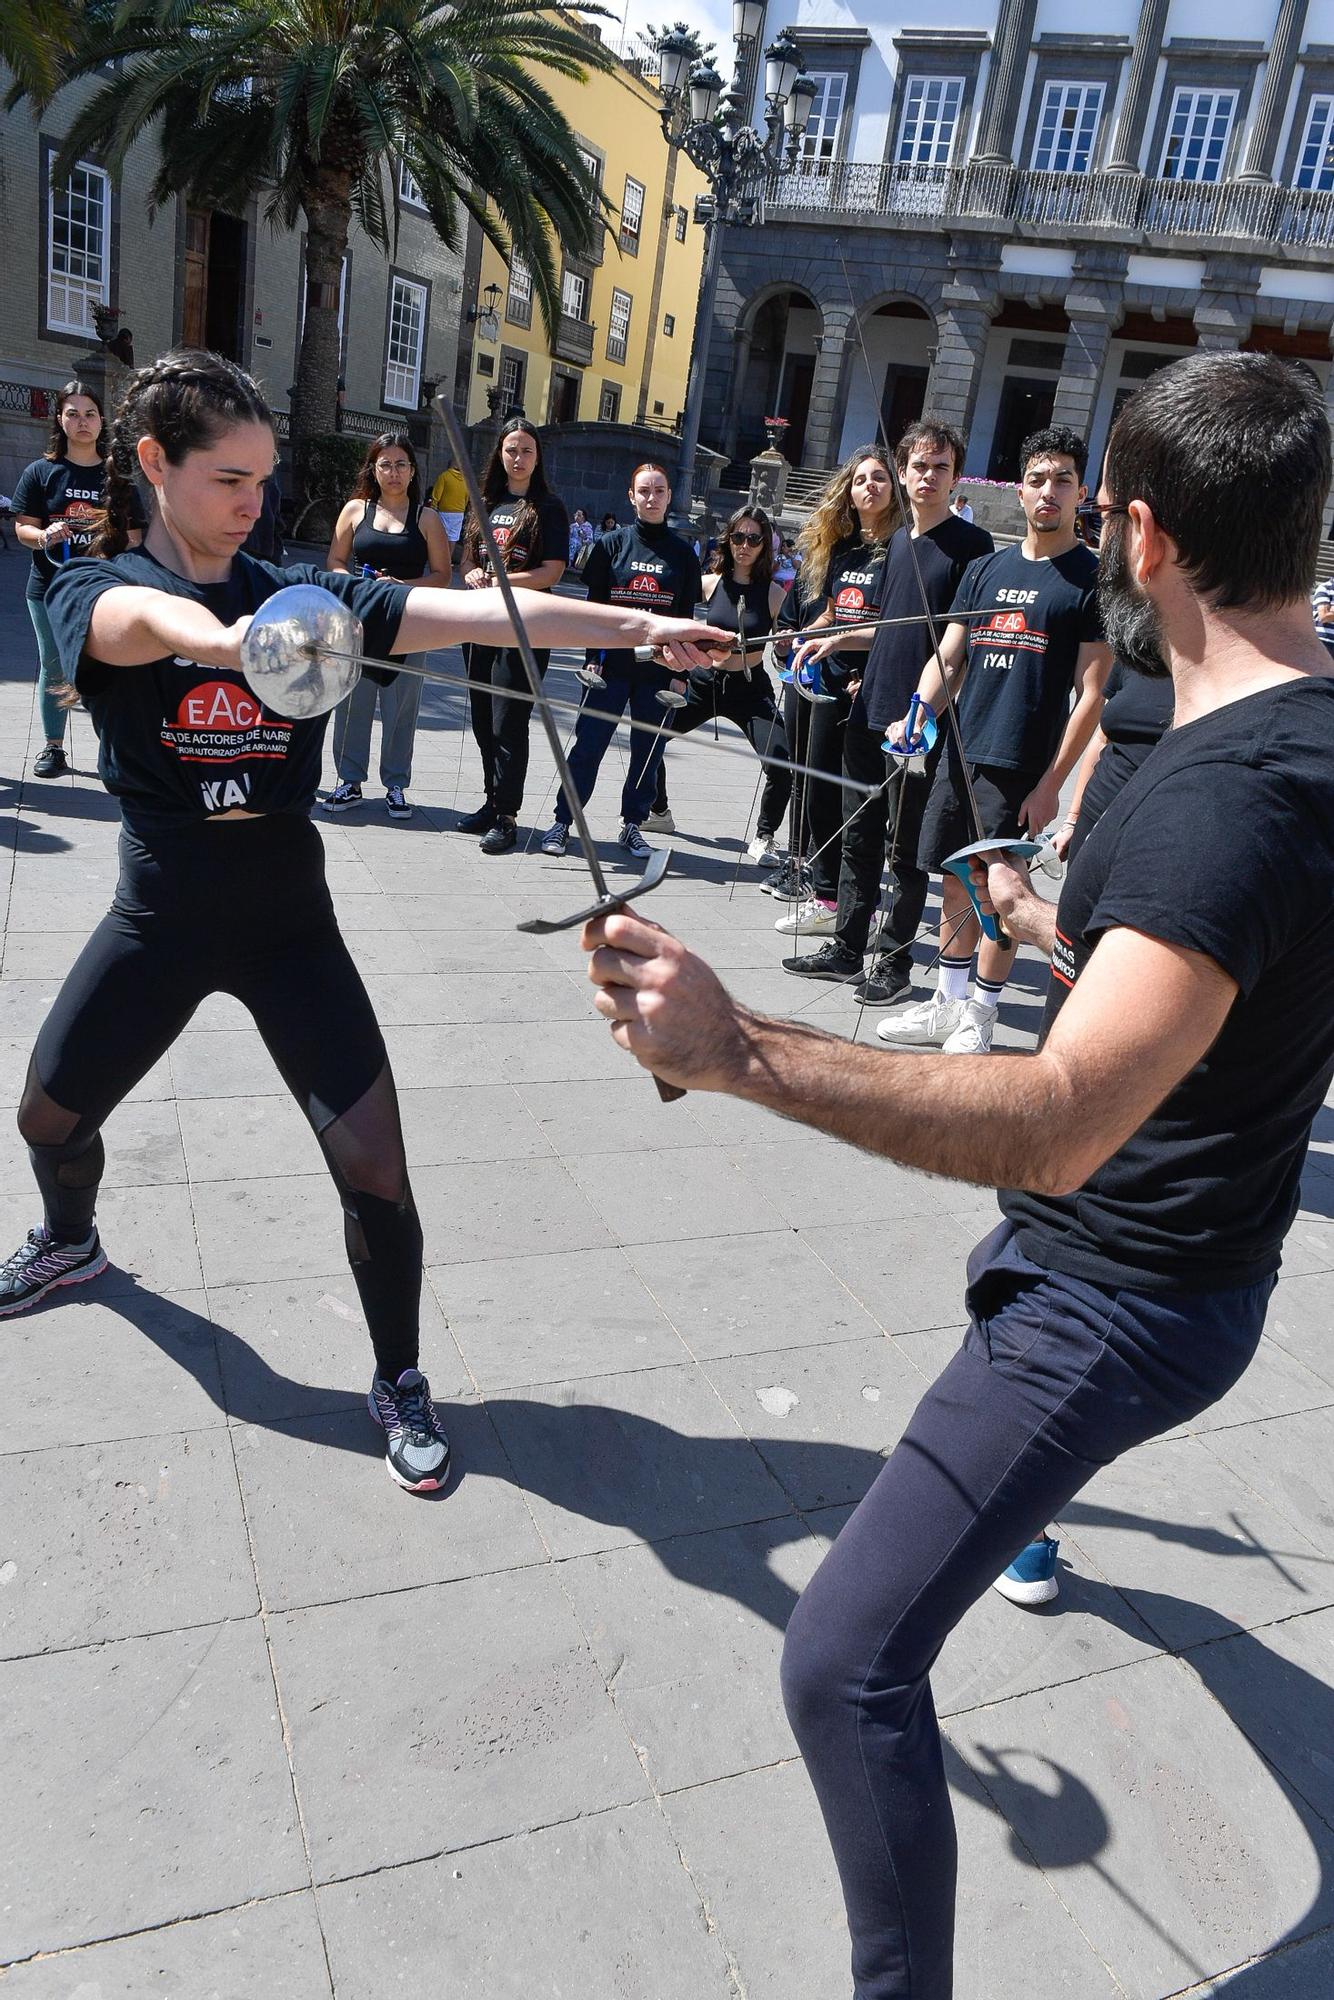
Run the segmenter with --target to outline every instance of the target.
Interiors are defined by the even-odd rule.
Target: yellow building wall
[[[555,356],[534,297],[530,327],[507,320],[509,265],[488,242],[482,245],[477,301],[482,304],[489,284],[501,287],[499,338],[494,343],[476,337],[469,382],[468,421],[475,422],[487,415],[487,391],[499,381],[504,350],[524,355],[523,407],[537,423],[550,420],[553,372],[581,376],[575,419],[588,422],[599,419],[604,384],[620,389],[619,421],[671,426],[684,406],[705,235],[694,219],[694,199],[708,184],[686,156],[669,148],[661,131],[658,90],[620,61],[609,74],[590,71],[584,84],[543,70],[541,79],[583,145],[602,160],[602,185],[610,203],[601,264],[592,267],[584,317],[595,326],[591,359],[584,368]],[[638,255],[623,252],[619,245],[620,213],[627,175],[642,183],[645,190]],[[629,293],[632,305],[625,361],[612,361],[607,354],[613,290]],[[676,241],[676,208],[686,210],[685,240]],[[478,359],[490,355],[495,363],[492,374],[479,373]],[[653,300],[661,255],[661,276],[656,305]],[[671,335],[663,332],[668,317],[675,323]]]

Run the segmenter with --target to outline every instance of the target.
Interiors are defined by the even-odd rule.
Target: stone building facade
[[[893,437],[926,405],[969,434],[968,476],[1009,480],[1022,435],[1044,421],[1069,422],[1089,437],[1096,471],[1116,408],[1157,366],[1196,349],[1267,348],[1308,363],[1329,392],[1334,296],[1334,0],[1263,0],[1258,17],[1229,0],[1107,0],[1094,32],[1071,31],[1069,10],[1044,0],[944,0],[929,27],[900,0],[867,0],[856,26],[839,0],[804,0],[794,29],[820,92],[799,163],[770,181],[762,227],[729,231],[712,338],[703,440],[742,462],[761,445],[764,415],[788,417],[788,456],[807,473],[827,468],[883,427]]]
[[[113,180],[95,160],[81,163],[68,188],[52,193],[49,162],[80,100],[77,86],[62,94],[37,122],[24,106],[7,114],[0,129],[0,239],[6,247],[5,283],[0,289],[0,490],[9,490],[18,469],[42,451],[49,431],[48,400],[94,346],[92,303],[117,306],[140,363],[182,340],[195,339],[235,359],[258,377],[282,422],[295,374],[304,295],[304,232],[274,232],[254,207],[241,219],[194,208],[177,198],[150,219],[148,199],[155,152],[152,136],[132,149],[123,172]],[[342,287],[343,429],[369,437],[393,423],[412,420],[426,439],[439,431],[418,418],[423,382],[453,380],[461,315],[462,259],[440,241],[406,176],[400,186],[401,222],[396,251],[388,260],[353,223]],[[0,64],[0,92],[9,77]]]

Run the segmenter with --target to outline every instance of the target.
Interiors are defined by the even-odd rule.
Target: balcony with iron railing
[[[770,177],[764,209],[770,221],[839,217],[927,230],[960,224],[1070,242],[1085,235],[1155,245],[1240,243],[1264,248],[1268,254],[1325,252],[1334,247],[1334,193],[1228,180],[1213,182],[1155,179],[1123,172],[1044,172],[999,165],[947,167],[846,161],[803,164]]]
[[[562,311],[553,329],[551,339],[551,352],[555,358],[580,366],[587,366],[592,360],[595,328],[591,322]]]

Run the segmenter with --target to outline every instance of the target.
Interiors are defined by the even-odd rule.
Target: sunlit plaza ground
[[[458,1474],[443,1497],[412,1500],[390,1484],[364,1403],[371,1359],[320,1154],[238,1005],[213,999],[110,1124],[101,1225],[112,1271],[0,1330],[0,1705],[6,1754],[0,1856],[0,1987],[15,2000],[369,2000],[400,1992],[495,2000],[847,2000],[847,1942],[831,1856],[777,1693],[780,1637],[796,1597],[960,1335],[963,1258],[995,1212],[985,1192],[917,1177],[715,1097],[664,1107],[594,1017],[574,938],[520,936],[515,921],[588,899],[578,859],[486,858],[453,825],[480,797],[461,698],[427,690],[407,826],[388,821],[373,785],[361,815],[322,827],[337,907],[387,1031],[428,1250],[422,1362],[448,1412]],[[1103,1472],[1060,1521],[1062,1597],[1049,1612],[1023,1613],[989,1592],[947,1645],[936,1674],[961,1841],[958,2000],[1316,1999],[1334,1990],[1334,1112],[1323,1113],[1261,1354],[1236,1390],[1198,1423]],[[74,717],[70,779],[27,779],[37,729],[22,555],[0,555],[1,1103],[15,1105],[37,1024],[112,889],[117,831],[86,716]],[[857,1010],[847,991],[793,982],[753,867],[737,866],[757,765],[727,728],[671,751],[678,859],[651,912],[703,949],[745,999],[850,1033]],[[37,1218],[26,1156],[8,1117],[0,1143],[2,1251]],[[1011,989],[1004,1040],[1031,1044],[1044,972],[1029,960]],[[590,810],[610,868],[623,746],[615,745]],[[550,821],[551,765],[536,731],[524,831]]]

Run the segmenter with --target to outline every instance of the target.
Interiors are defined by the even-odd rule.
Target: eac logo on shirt
[[[221,681],[200,683],[182,698],[177,710],[176,727],[189,730],[252,729],[263,719],[262,707],[247,688]]]

